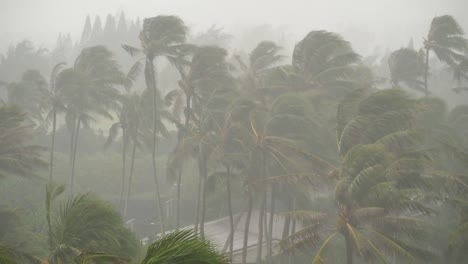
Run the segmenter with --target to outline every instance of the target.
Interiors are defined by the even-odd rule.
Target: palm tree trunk
[[[426,47],[425,62],[425,68],[424,83],[425,93],[425,97],[428,97],[429,92],[428,87],[428,83],[429,65],[429,51],[431,51],[427,48]]]
[[[258,230],[257,251],[257,256],[256,263],[259,264],[262,262],[262,257],[263,241],[264,221],[265,212],[266,206],[266,192],[263,192],[262,196],[261,201],[260,207],[258,212],[259,216],[258,223]]]
[[[291,235],[295,233],[296,231],[296,220],[294,219],[292,219],[291,228],[291,233],[290,233]],[[296,211],[296,200],[297,199],[293,198],[292,205],[292,211]],[[289,254],[288,257],[288,264],[292,264],[292,259],[293,255],[291,254]]]
[[[229,256],[231,260],[232,258],[233,251],[234,231],[234,221],[232,205],[231,196],[231,175],[230,166],[226,164],[227,179],[226,183],[227,183],[226,187],[227,189],[227,202],[229,217],[230,229],[229,240],[230,238],[229,252]]]
[[[54,109],[53,112],[53,122],[51,139],[50,156],[50,166],[49,171],[50,169],[49,177],[49,181],[50,183],[53,179],[53,175],[54,157],[55,140],[56,126],[56,109]]]
[[[204,234],[204,229],[206,214],[206,206],[207,186],[207,169],[206,160],[204,156],[201,157],[201,162],[202,182],[202,189],[201,206],[200,227],[200,231],[201,237],[204,237],[205,233]]]
[[[200,216],[201,198],[202,194],[202,177],[203,179],[199,168],[199,176],[198,189],[197,196],[196,213],[194,230],[195,234],[198,234],[198,232]]]
[[[76,156],[78,147],[79,131],[80,131],[81,119],[78,119],[76,127],[76,130],[74,134],[74,139],[72,159],[71,177],[70,190],[72,197],[74,193],[75,174],[75,172]]]
[[[177,184],[176,189],[177,187],[176,193],[177,191],[176,198],[176,230],[179,230],[180,226],[180,214],[181,188],[182,172],[182,168],[181,166],[178,170],[177,180]]]
[[[261,199],[259,211],[258,228],[257,252],[257,256],[256,263],[260,264],[262,260],[263,238],[263,229],[266,206],[267,194],[266,189],[262,189],[261,191],[260,189],[260,195]],[[262,159],[261,170],[261,174],[260,176],[262,180],[266,180],[266,155],[265,151],[262,151],[261,154]]]
[[[353,256],[352,245],[351,236],[350,238],[349,234],[345,234],[346,251],[346,263],[349,264],[353,264]]]
[[[161,229],[162,236],[165,234],[164,219],[160,189],[159,180],[157,175],[156,154],[156,150],[157,118],[158,118],[157,109],[156,102],[157,104],[157,97],[156,76],[154,64],[153,62],[154,58],[147,58],[145,70],[145,78],[147,86],[150,90],[152,94],[152,143],[151,150],[153,175],[155,184],[155,191],[157,207],[159,214],[159,218]]]
[[[74,144],[75,140],[74,141],[75,136],[75,132],[76,122],[75,119],[72,124],[71,130],[70,143],[70,151],[69,160],[70,164],[72,164],[74,148]]]
[[[183,170],[182,166],[180,167],[178,171],[177,180],[177,187],[176,193],[177,191],[176,204],[177,207],[176,212],[176,230],[179,230],[180,226],[180,211],[181,189],[181,185]],[[183,132],[185,133],[183,134],[187,134],[188,125],[190,120],[190,109],[191,97],[188,95],[186,95],[186,102],[185,117],[184,128],[187,130]],[[179,142],[183,139],[183,135],[180,130],[178,138]],[[182,70],[181,72],[180,70],[183,79],[185,79],[185,75]]]
[[[121,192],[119,202],[119,209],[123,210],[124,197],[125,193],[126,167],[126,155],[127,149],[126,151],[127,145],[127,136],[125,130],[126,129],[122,129],[122,134],[123,132],[122,139],[122,171],[121,188]]]
[[[132,182],[133,180],[134,171],[135,157],[137,145],[135,141],[133,144],[131,158],[130,168],[128,182],[127,192],[125,202],[124,201],[123,216],[125,217],[127,216],[127,212],[128,204],[130,198]]]
[[[247,203],[248,203],[247,213],[244,231],[243,249],[242,256],[242,264],[246,264],[247,258],[248,243],[249,231],[251,217],[253,204],[253,199],[252,195],[249,190],[248,193],[248,199]]]
[[[286,215],[283,226],[282,239],[283,240],[285,240],[289,235],[290,228],[291,224],[291,219],[289,215]],[[290,200],[288,198],[287,203],[287,211],[290,212],[292,211],[292,204]]]
[[[274,186],[271,186],[271,191],[269,216],[267,244],[267,257],[268,263],[272,263],[273,257],[272,253],[273,229],[274,220],[275,208],[275,190]]]

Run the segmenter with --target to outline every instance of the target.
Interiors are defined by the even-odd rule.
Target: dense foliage
[[[109,16],[103,29],[99,18],[92,27],[88,16],[80,45],[65,52],[36,50],[30,42],[23,42],[12,48],[0,64],[0,70],[29,65],[15,80],[5,80],[0,112],[0,196],[3,202],[0,208],[0,263],[103,263],[194,263],[327,263],[462,263],[467,258],[468,240],[468,105],[455,105],[433,95],[433,88],[441,86],[449,92],[464,92],[468,83],[468,46],[463,30],[453,17],[446,15],[434,17],[419,50],[412,44],[382,56],[381,65],[374,65],[353,50],[352,44],[336,33],[322,30],[310,31],[289,54],[277,43],[265,39],[248,52],[225,50],[229,37],[219,29],[212,28],[205,34],[192,36],[180,17],[161,15],[134,22],[128,27],[124,16],[116,23],[115,17]],[[55,65],[49,68],[39,66],[49,55]],[[209,241],[217,237],[220,228],[223,245]],[[60,37],[59,46],[70,46],[68,38]],[[382,76],[381,66],[389,73]],[[453,74],[447,79],[447,68]]]

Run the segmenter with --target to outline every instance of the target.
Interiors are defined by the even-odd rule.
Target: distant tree
[[[80,44],[83,45],[89,41],[91,37],[92,32],[91,19],[89,15],[87,15],[84,27],[83,26],[83,30],[80,41]]]
[[[42,147],[30,144],[32,132],[31,126],[25,123],[26,118],[26,114],[20,110],[20,108],[14,106],[2,105],[0,108],[0,139],[2,137],[0,149],[0,176],[16,175],[26,177],[30,177],[37,176],[37,169],[46,166],[46,164],[41,158]]]
[[[12,82],[21,78],[22,74],[26,71],[32,69],[36,70],[40,72],[49,72],[49,65],[48,50],[40,47],[36,48],[32,42],[27,40],[24,40],[13,46],[10,46],[5,56],[1,56],[0,65],[0,80],[7,82]]]
[[[424,73],[425,69],[424,62],[424,54],[421,53],[409,48],[402,48],[395,51],[389,56],[388,63],[390,69],[392,86],[397,87],[401,82],[411,88],[424,92]]]
[[[104,28],[104,30],[103,30],[105,34],[111,35],[115,33],[117,29],[115,20],[113,16],[109,14],[107,16]]]
[[[47,82],[45,78],[36,70],[28,70],[24,72],[20,82],[16,83],[11,83],[7,86],[8,94],[8,100],[9,104],[17,105],[24,109],[28,114],[28,116],[33,123],[39,127],[44,127],[44,120],[42,115],[43,111],[41,94],[47,86]]]

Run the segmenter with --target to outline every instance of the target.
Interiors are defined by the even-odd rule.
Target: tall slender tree
[[[131,55],[138,55],[142,53],[145,55],[145,66],[144,71],[145,81],[147,89],[150,93],[152,100],[152,125],[153,123],[151,149],[152,157],[153,173],[155,184],[155,190],[157,198],[157,205],[159,213],[159,217],[161,228],[161,233],[165,234],[164,220],[159,181],[157,174],[156,155],[156,145],[158,130],[158,125],[161,114],[159,110],[163,107],[157,104],[160,100],[160,92],[157,86],[157,73],[155,67],[155,59],[161,57],[165,57],[170,61],[174,61],[175,58],[178,58],[178,54],[184,46],[183,43],[185,42],[187,29],[183,21],[179,18],[175,16],[161,16],[146,18],[143,23],[143,28],[140,34],[140,38],[142,49],[140,49],[125,45],[122,47]]]
[[[97,115],[112,119],[109,109],[117,108],[117,100],[119,93],[115,86],[123,85],[125,78],[124,74],[120,71],[120,67],[114,59],[112,53],[102,46],[95,46],[83,50],[76,60],[72,68],[68,68],[61,71],[57,78],[57,87],[63,91],[64,101],[67,109],[65,118],[68,126],[71,132],[71,142],[70,155],[71,167],[70,192],[74,193],[75,175],[75,165],[78,146],[79,133],[82,126],[88,126],[93,119],[93,115]]]

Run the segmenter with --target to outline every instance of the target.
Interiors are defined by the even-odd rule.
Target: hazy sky
[[[431,18],[436,15],[453,14],[468,31],[468,0],[319,0],[209,0],[0,0],[0,54],[10,44],[26,38],[40,45],[49,46],[54,42],[59,32],[70,32],[75,38],[79,35],[87,14],[94,16],[98,14],[104,18],[109,13],[114,14],[119,11],[124,11],[129,18],[154,16],[160,14],[174,14],[179,16],[195,29],[202,29],[213,24],[223,26],[228,30],[233,30],[247,26],[267,23],[276,26],[283,26],[299,37],[311,29],[325,29],[337,31],[356,42],[361,49],[368,48],[375,44],[392,47],[414,35],[415,42],[419,42],[427,28]]]

